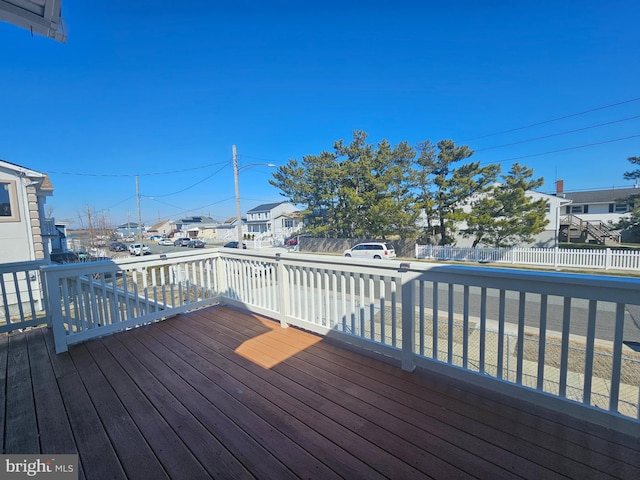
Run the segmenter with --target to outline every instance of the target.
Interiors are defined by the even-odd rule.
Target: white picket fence
[[[431,259],[443,261],[450,260],[472,262],[532,265],[558,267],[585,268],[610,270],[640,270],[640,251],[603,249],[525,248],[465,248],[448,246],[416,245],[416,258],[423,259]]]

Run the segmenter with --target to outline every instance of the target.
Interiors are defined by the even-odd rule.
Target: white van
[[[391,259],[396,257],[395,250],[393,244],[388,242],[368,242],[359,244],[344,252],[345,257],[380,259]]]

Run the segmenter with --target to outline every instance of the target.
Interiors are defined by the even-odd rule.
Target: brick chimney
[[[555,183],[556,183],[556,196],[562,196],[564,192],[564,183],[562,179],[558,179]]]

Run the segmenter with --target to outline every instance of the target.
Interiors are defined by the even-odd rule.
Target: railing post
[[[400,264],[401,300],[402,343],[401,366],[403,370],[410,372],[415,371],[415,323],[414,319],[415,315],[415,286],[408,272],[410,264],[404,262]]]
[[[277,287],[278,309],[280,324],[283,329],[289,326],[287,320],[290,314],[290,293],[288,272],[284,264],[281,260],[281,253],[276,253],[277,277]]]
[[[605,270],[607,270],[611,268],[611,250],[610,248],[606,248],[605,263]]]
[[[218,255],[215,259],[215,264],[216,284],[218,288],[217,295],[220,295],[224,298],[228,293],[228,287],[226,266],[224,257],[222,255]]]
[[[67,333],[64,326],[64,321],[62,311],[62,292],[59,284],[60,278],[58,274],[47,272],[46,269],[40,269],[41,274],[44,278],[45,292],[45,298],[48,303],[47,310],[49,312],[52,328],[56,353],[62,353],[68,351],[67,338]]]

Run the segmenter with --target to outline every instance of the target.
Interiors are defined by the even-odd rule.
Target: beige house
[[[46,197],[53,195],[53,187],[47,175],[16,164],[0,160],[0,263],[8,263],[35,260],[43,260],[48,259],[52,246],[52,239],[60,236],[52,219],[46,219],[44,208]]]

